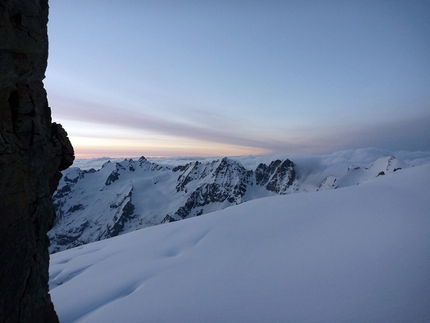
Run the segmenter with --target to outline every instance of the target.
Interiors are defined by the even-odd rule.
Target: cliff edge
[[[55,216],[51,197],[56,188],[61,175],[60,171],[70,166],[74,158],[74,152],[66,133],[61,125],[51,122],[51,113],[42,81],[47,66],[48,50],[47,24],[48,18],[48,0],[0,0],[0,7],[0,322],[59,322],[48,292],[49,241],[46,234],[53,224]]]

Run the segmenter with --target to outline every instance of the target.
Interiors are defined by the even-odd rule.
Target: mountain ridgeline
[[[322,180],[315,181],[310,185],[305,176],[297,173],[295,164],[289,159],[276,159],[268,164],[260,163],[255,169],[247,169],[238,161],[227,158],[218,159],[207,162],[196,161],[183,165],[172,167],[160,165],[149,161],[143,157],[137,160],[126,159],[119,163],[108,161],[99,169],[83,170],[75,167],[65,171],[58,188],[53,197],[57,215],[54,227],[49,233],[52,253],[96,241],[105,239],[146,227],[180,220],[201,215],[258,198],[302,192],[325,190],[359,184],[369,179],[406,167],[403,163],[391,156],[381,158],[366,168],[355,166],[348,167],[341,175],[328,175]]]

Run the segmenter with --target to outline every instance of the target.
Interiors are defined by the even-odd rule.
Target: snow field
[[[262,198],[199,217],[145,229],[51,255],[50,280],[51,296],[61,322],[277,322],[430,322],[430,179],[430,164],[410,168],[370,180],[360,185],[322,192]]]

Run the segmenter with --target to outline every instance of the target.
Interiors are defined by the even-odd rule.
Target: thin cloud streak
[[[235,134],[228,123],[222,125],[219,118],[215,124],[217,129],[192,124],[192,122],[182,123],[168,118],[164,118],[141,113],[132,112],[125,109],[117,109],[107,106],[102,106],[96,103],[82,102],[70,102],[64,106],[65,100],[61,100],[62,106],[56,107],[57,118],[61,118],[98,124],[111,125],[132,129],[154,132],[154,133],[176,137],[188,138],[202,141],[263,149],[269,151],[281,148],[278,144],[256,139],[249,136],[242,136]]]
[[[284,129],[285,136],[269,134],[254,130],[251,126],[237,122],[241,127],[231,127],[235,122],[227,118],[223,121],[222,117],[214,113],[209,114],[207,120],[214,119],[213,125],[208,121],[201,127],[202,112],[196,114],[197,122],[189,113],[187,120],[174,120],[175,116],[168,118],[133,112],[126,109],[119,109],[94,103],[61,100],[61,107],[56,108],[57,118],[86,122],[106,126],[106,133],[110,125],[127,129],[137,130],[136,135],[131,140],[143,139],[144,134],[140,135],[138,131],[155,133],[154,136],[161,135],[215,144],[257,149],[264,153],[285,153],[292,154],[315,153],[327,153],[352,147],[378,147],[393,150],[430,150],[430,115],[417,118],[393,122],[382,122],[364,127],[359,125],[315,128],[303,127],[295,129]],[[101,133],[95,136],[101,138],[113,136]],[[121,149],[126,152],[126,146]],[[274,137],[278,139],[265,139]],[[126,138],[122,138],[126,144]],[[209,144],[207,150],[211,149]]]

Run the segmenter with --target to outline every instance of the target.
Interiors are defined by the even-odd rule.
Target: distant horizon
[[[107,155],[92,157],[85,157],[75,156],[75,160],[96,160],[113,159],[117,160],[132,159],[138,159],[142,157],[149,159],[158,159],[173,160],[186,159],[184,160],[193,159],[200,159],[223,158],[225,157],[230,158],[274,158],[279,157],[294,158],[292,157],[301,158],[316,156],[328,156],[337,154],[342,156],[344,155],[353,154],[352,155],[361,153],[370,154],[370,153],[384,155],[384,153],[388,154],[399,154],[407,156],[416,154],[430,156],[430,150],[427,151],[423,150],[392,150],[375,147],[362,147],[356,148],[343,149],[330,152],[298,154],[278,153],[255,154],[239,155],[193,155],[159,156],[154,156],[143,154],[125,156],[121,155]]]
[[[385,151],[388,153],[419,153],[430,154],[430,150],[392,150],[383,148],[375,147],[361,147],[357,148],[353,148],[343,149],[333,151],[309,153],[296,153],[294,154],[286,152],[273,152],[258,154],[229,155],[225,154],[201,155],[150,155],[143,153],[138,153],[134,155],[123,155],[115,153],[103,155],[87,155],[75,155],[75,159],[89,159],[134,159],[143,157],[149,159],[153,158],[154,159],[177,159],[184,158],[182,159],[203,158],[218,158],[229,157],[233,158],[246,157],[260,157],[283,156],[289,156],[293,157],[329,155],[337,153],[352,151],[363,151],[370,150]]]
[[[417,152],[430,153],[430,149],[427,150],[423,149],[391,149],[376,147],[370,147],[347,148],[329,151],[309,152],[298,152],[294,153],[290,152],[280,152],[282,151],[274,152],[268,152],[256,154],[251,153],[245,154],[177,154],[153,155],[145,153],[144,151],[133,154],[121,154],[121,152],[115,152],[104,154],[90,154],[92,153],[84,154],[80,153],[76,154],[75,152],[75,159],[92,159],[113,158],[117,159],[122,158],[127,159],[132,158],[138,158],[142,157],[149,158],[198,158],[225,157],[235,157],[258,156],[270,156],[283,155],[288,156],[327,155],[343,151],[365,149],[372,148],[389,151],[390,152],[407,152],[412,153]]]

